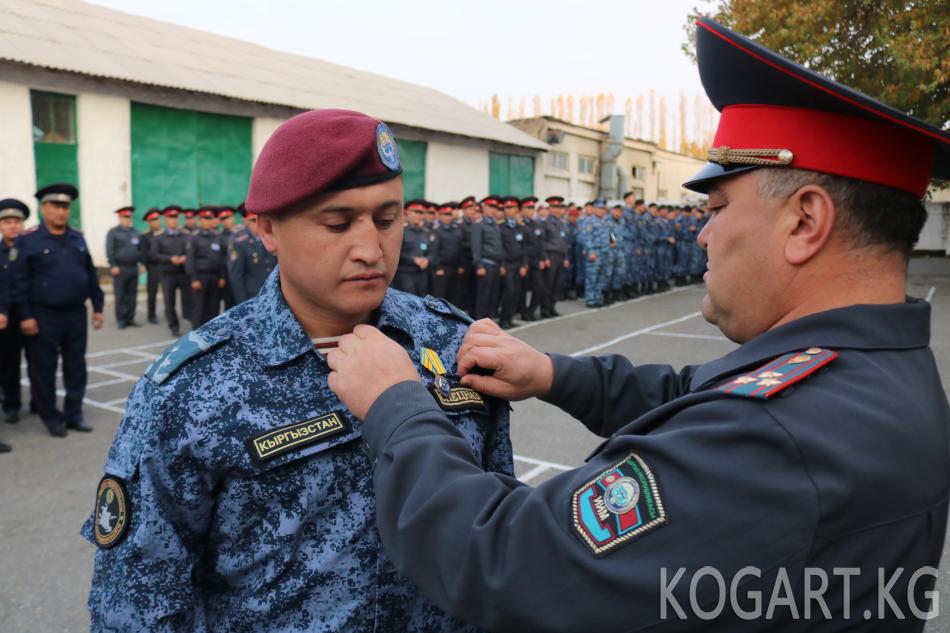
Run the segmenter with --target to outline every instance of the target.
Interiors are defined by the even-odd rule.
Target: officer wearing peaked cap
[[[170,205],[162,211],[166,229],[153,237],[148,256],[161,280],[166,322],[172,335],[178,336],[180,332],[180,321],[177,309],[177,297],[181,298],[182,316],[188,319],[192,318],[191,309],[191,300],[192,294],[185,264],[187,260],[187,246],[190,236],[179,226],[181,210],[177,205]]]
[[[115,296],[115,309],[117,328],[122,329],[128,326],[138,326],[134,321],[136,305],[139,267],[142,251],[141,238],[132,225],[134,206],[124,206],[115,211],[119,224],[108,231],[106,237],[106,255],[112,277]]]
[[[388,287],[398,265],[402,228],[403,183],[395,138],[384,122],[354,111],[329,109],[304,113],[285,122],[267,141],[253,169],[246,206],[249,213],[256,213],[263,245],[281,261],[258,294],[185,336],[164,352],[134,387],[96,492],[95,511],[83,527],[83,535],[98,546],[89,601],[92,631],[291,632],[383,631],[423,633],[473,631],[468,625],[440,611],[397,571],[381,549],[375,527],[376,500],[372,492],[372,467],[361,444],[362,426],[328,388],[334,379],[325,360],[342,333],[376,326],[410,353],[458,432],[483,467],[512,476],[507,404],[460,387],[454,360],[470,319],[444,299],[417,297]]]
[[[147,229],[140,235],[140,258],[146,268],[147,319],[150,324],[158,324],[157,311],[157,292],[162,283],[162,268],[153,257],[153,243],[163,232],[161,221],[164,211],[154,207],[147,210],[142,216],[147,225]],[[165,212],[170,208],[179,209],[174,204],[170,207],[166,207]]]
[[[60,183],[41,188],[35,195],[40,204],[41,223],[18,237],[13,246],[18,250],[19,263],[13,267],[14,303],[21,321],[20,326],[26,337],[32,395],[40,415],[50,434],[56,437],[64,437],[68,429],[85,432],[93,430],[83,418],[82,405],[86,384],[87,300],[93,305],[92,325],[96,329],[102,328],[104,296],[83,234],[68,225],[72,201],[78,197],[78,190],[70,184]],[[63,382],[66,393],[62,411],[56,405],[56,370],[61,355]]]
[[[245,212],[244,229],[236,232],[231,243],[228,260],[228,278],[237,304],[256,296],[277,264],[276,257],[266,249],[260,238],[257,225],[258,214]]]
[[[373,465],[381,541],[400,569],[441,607],[494,631],[882,631],[921,631],[937,597],[932,590],[945,538],[950,490],[950,411],[929,344],[930,305],[905,296],[908,258],[926,217],[921,200],[930,177],[950,178],[950,135],[806,69],[711,21],[698,20],[697,55],[704,88],[722,114],[707,165],[685,186],[708,194],[712,215],[698,239],[709,255],[702,315],[741,346],[717,360],[678,371],[667,365],[635,365],[623,356],[575,357],[542,354],[484,320],[470,327],[459,361],[467,386],[514,400],[538,395],[606,438],[583,465],[532,488],[483,471],[422,386],[408,378],[407,360],[384,337],[368,333],[340,341],[341,354],[330,357],[336,393],[363,420],[364,440]],[[366,380],[360,374],[370,361],[387,369]]]

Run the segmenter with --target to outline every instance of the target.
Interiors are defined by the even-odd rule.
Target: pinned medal
[[[434,380],[434,384],[437,390],[446,398],[451,397],[452,393],[451,385],[447,379],[442,375],[437,375]]]
[[[432,349],[424,347],[420,347],[419,350],[420,364],[431,373],[437,376],[441,376],[447,373],[446,369],[437,353]]]

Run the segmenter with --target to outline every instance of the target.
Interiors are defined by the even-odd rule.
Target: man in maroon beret
[[[397,269],[403,233],[403,185],[395,138],[384,122],[344,109],[303,113],[282,125],[267,142],[253,170],[245,208],[257,216],[260,238],[279,263],[258,294],[181,338],[161,356],[134,389],[100,487],[96,511],[83,532],[99,545],[90,602],[94,631],[379,631],[448,632],[472,630],[443,613],[398,572],[381,549],[375,526],[376,497],[372,494],[372,468],[361,441],[362,425],[331,392],[327,357],[342,335],[374,325],[410,354],[440,404],[485,469],[512,474],[507,404],[461,387],[454,362],[470,318],[446,301],[429,296],[424,298],[387,288]],[[121,508],[129,508],[131,524],[122,521]]]

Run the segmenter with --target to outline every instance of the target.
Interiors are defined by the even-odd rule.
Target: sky
[[[497,93],[505,106],[509,97],[530,101],[539,94],[546,110],[551,97],[563,94],[615,93],[618,113],[622,113],[624,100],[654,89],[675,108],[681,90],[690,104],[703,92],[695,65],[681,51],[687,14],[695,5],[710,11],[708,0],[479,0],[472,2],[437,0],[309,0],[91,0],[94,4],[261,44],[274,49],[328,61],[438,89],[477,107]]]

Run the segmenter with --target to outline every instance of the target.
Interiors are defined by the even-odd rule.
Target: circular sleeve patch
[[[96,543],[102,548],[106,549],[114,547],[120,543],[126,535],[131,519],[131,508],[124,481],[120,478],[110,475],[105,475],[100,481],[97,492],[94,516],[94,532]]]

